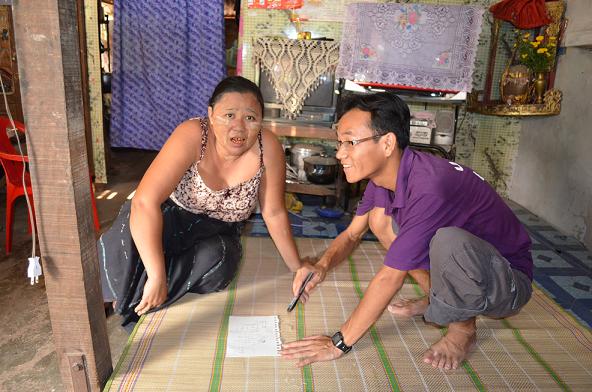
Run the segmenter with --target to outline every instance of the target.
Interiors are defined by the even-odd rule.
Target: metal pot
[[[304,170],[304,164],[303,159],[308,157],[321,155],[324,151],[324,149],[321,145],[302,143],[293,145],[290,150],[291,158],[291,164],[295,167],[297,171]]]
[[[331,184],[336,178],[338,162],[336,158],[330,157],[312,156],[310,157],[304,158],[304,170],[309,181],[316,184]]]

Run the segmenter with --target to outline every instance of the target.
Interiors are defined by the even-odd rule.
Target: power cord
[[[36,254],[36,232],[35,219],[28,194],[25,189],[24,195],[26,200],[28,211],[30,225],[32,233],[32,253],[28,260],[29,262],[27,274],[31,285],[38,283],[39,278],[42,274],[42,270],[39,257]],[[9,107],[6,93],[2,77],[2,73],[0,71],[0,84],[4,101],[6,112],[12,127],[12,129],[3,130],[7,132],[7,135],[10,139],[12,131],[14,133],[17,142],[18,150],[22,160],[23,165],[22,178],[23,187],[27,188],[25,180],[26,176],[26,166],[27,162],[25,159],[20,142],[20,138]]]

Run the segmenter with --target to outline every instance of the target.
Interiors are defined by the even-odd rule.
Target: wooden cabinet
[[[356,83],[359,87],[364,89],[368,93],[383,91],[387,90],[397,95],[408,105],[413,118],[413,112],[432,112],[435,117],[436,128],[433,128],[429,143],[422,143],[414,142],[412,137],[408,146],[414,149],[423,151],[451,160],[455,160],[455,146],[458,116],[460,107],[465,104],[465,93],[460,93],[456,94],[450,93],[418,91],[398,88],[386,85],[376,85]],[[342,97],[353,92],[341,92],[340,96]],[[418,124],[411,123],[411,127]]]
[[[453,128],[452,134],[453,140],[452,145],[447,149],[434,143],[426,144],[410,143],[409,147],[431,153],[450,160],[455,160],[455,148],[454,141],[456,130],[459,105],[464,104],[464,99],[452,99],[421,97],[402,95],[401,97],[409,103],[422,104],[426,110],[429,105],[434,105],[439,108],[443,107],[453,111],[454,115],[452,126]],[[303,138],[315,140],[336,141],[337,137],[336,131],[332,127],[294,122],[287,122],[283,121],[279,122],[273,121],[265,121],[263,127],[271,131],[278,136],[290,138],[291,137]],[[343,176],[343,172],[340,167],[335,183],[327,185],[319,185],[306,182],[286,181],[286,192],[309,194],[326,197],[327,196],[334,196],[336,199],[336,204],[347,209],[348,197],[346,194],[347,185]]]
[[[268,121],[265,121],[263,127],[271,131],[278,136],[285,137],[294,137],[312,139],[333,141],[337,140],[335,130],[331,128],[317,125],[311,125],[295,123]],[[309,194],[326,197],[327,196],[335,196],[337,205],[341,205],[344,197],[345,189],[345,184],[343,178],[342,170],[340,168],[335,183],[327,185],[319,185],[308,182],[297,182],[288,180],[286,183],[286,191],[288,192]]]

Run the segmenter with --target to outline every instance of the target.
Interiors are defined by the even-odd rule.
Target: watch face
[[[345,353],[349,352],[350,351],[352,347],[351,346],[347,346],[344,342],[342,333],[339,331],[332,336],[332,341],[333,345]]]
[[[332,343],[336,346],[338,346],[339,343],[343,341],[342,336],[340,332],[336,332],[332,337]]]

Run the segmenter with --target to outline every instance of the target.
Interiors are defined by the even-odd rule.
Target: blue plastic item
[[[342,217],[344,213],[344,211],[340,209],[330,208],[326,208],[322,207],[320,208],[316,208],[315,211],[320,217],[337,219]]]

